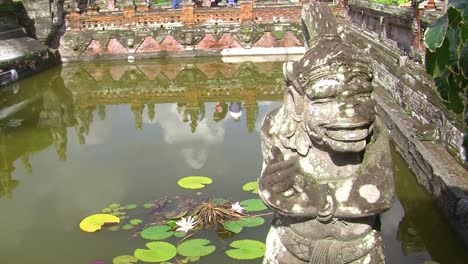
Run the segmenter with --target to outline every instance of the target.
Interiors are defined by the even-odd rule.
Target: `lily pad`
[[[111,213],[113,210],[110,208],[105,208],[100,211],[103,213]]]
[[[122,216],[127,214],[125,212],[117,211],[110,214],[117,216]]]
[[[177,225],[175,220],[170,220],[166,222],[166,225],[170,226],[172,228],[176,227]]]
[[[137,205],[135,204],[129,204],[125,206],[124,205],[124,209],[128,210],[137,208]]]
[[[198,261],[201,258],[199,257],[187,257],[184,259],[180,260],[180,263],[182,264],[186,264],[186,263]]]
[[[140,219],[133,219],[129,221],[129,223],[136,226],[137,225],[141,224],[143,221]]]
[[[240,218],[237,222],[238,223],[242,226],[245,227],[254,227],[259,226],[264,224],[265,220],[261,217],[242,217],[244,218]]]
[[[116,203],[113,203],[111,204],[107,207],[114,209],[120,207],[120,204]]]
[[[206,184],[210,184],[212,183],[212,179],[202,176],[190,176],[182,178],[178,181],[178,185],[184,188],[191,189],[199,189],[204,188]]]
[[[180,255],[187,257],[196,257],[205,256],[210,254],[214,252],[216,248],[214,245],[210,245],[210,241],[206,239],[192,239],[184,242],[177,247],[177,250]]]
[[[148,209],[153,207],[155,205],[152,203],[145,203],[143,206],[143,207]]]
[[[123,226],[122,229],[127,230],[133,229],[135,226],[131,224],[127,224]]]
[[[241,232],[243,228],[244,227],[237,222],[238,221],[234,221],[228,220],[223,222],[223,227],[227,230],[237,234]]]
[[[135,263],[139,260],[134,256],[128,255],[120,255],[122,256],[118,256],[113,259],[113,264],[130,264]]]
[[[248,200],[241,201],[240,204],[245,210],[250,212],[261,211],[267,209],[267,208],[260,199],[246,199]]]
[[[257,194],[259,189],[258,182],[256,181],[251,181],[253,182],[249,182],[243,185],[242,188],[245,191],[251,192],[255,194]]]
[[[231,248],[232,247],[236,249],[230,249],[226,251],[226,254],[230,257],[236,259],[244,260],[260,258],[263,257],[265,252],[266,246],[265,244],[259,241],[253,240],[237,240],[239,241],[235,241],[230,244]]]
[[[177,231],[172,234],[176,237],[180,238],[185,236],[186,234],[186,233],[181,231]]]
[[[228,202],[229,202],[228,200],[221,198],[214,198],[210,199],[211,202],[217,205],[223,205],[227,203]]]
[[[88,232],[94,232],[100,230],[103,225],[108,224],[116,224],[120,223],[120,219],[118,217],[108,214],[95,214],[85,218],[81,221],[79,226],[83,231]]]
[[[118,231],[122,228],[118,225],[113,225],[115,226],[112,226],[106,229],[106,230],[111,231]]]
[[[146,244],[148,249],[136,249],[134,252],[135,257],[142,261],[149,262],[162,262],[167,261],[173,258],[177,255],[177,250],[175,246],[169,243],[165,242],[158,241],[156,242],[150,242]]]
[[[176,211],[170,211],[166,212],[163,214],[166,219],[178,219],[186,215],[188,211],[187,210],[181,211],[174,210]]]
[[[174,231],[170,231],[171,227],[167,225],[160,225],[156,226],[153,226],[145,229],[141,232],[141,236],[145,239],[154,240],[162,240],[167,238],[173,235]]]

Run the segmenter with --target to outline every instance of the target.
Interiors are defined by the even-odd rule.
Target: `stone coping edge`
[[[70,57],[64,56],[61,58],[63,62],[83,61],[102,60],[125,60],[130,59],[134,60],[145,59],[170,58],[180,58],[203,57],[222,57],[224,59],[231,56],[235,61],[235,57],[241,58],[246,56],[245,60],[249,60],[248,56],[277,56],[275,55],[285,56],[292,55],[293,58],[296,59],[294,55],[303,55],[306,51],[305,47],[276,47],[264,48],[254,47],[249,49],[239,48],[212,50],[190,50],[169,52],[165,51],[158,52],[144,53],[111,54],[103,54],[100,56],[90,56]],[[271,59],[266,60],[271,62]]]
[[[421,142],[417,137],[412,127],[416,124],[415,120],[404,112],[402,108],[393,101],[388,93],[379,88],[375,88],[374,96],[376,103],[377,112],[389,129],[389,135],[408,164],[417,177],[418,183],[424,187],[434,200],[443,213],[453,229],[468,248],[468,173],[465,168],[458,163],[447,151],[442,145],[431,142]]]

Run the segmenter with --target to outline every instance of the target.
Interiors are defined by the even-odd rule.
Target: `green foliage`
[[[371,0],[372,2],[381,3],[379,4],[394,5],[400,5],[410,2],[410,0]]]
[[[101,230],[102,225],[111,224],[117,224],[121,221],[118,217],[108,214],[94,214],[85,218],[81,221],[79,226],[83,231],[88,232],[95,232]]]
[[[216,248],[214,245],[210,245],[210,241],[206,239],[192,239],[184,242],[177,247],[177,250],[180,255],[187,257],[199,257],[208,255],[214,252]]]
[[[243,229],[243,227],[256,227],[261,225],[266,221],[261,217],[243,217],[236,221],[230,220],[222,222],[224,229],[234,233],[240,233]]]
[[[158,241],[159,242],[151,242],[146,244],[148,249],[136,249],[134,252],[135,257],[142,261],[147,262],[162,262],[167,261],[171,259],[177,255],[177,250],[175,246],[171,244],[166,242],[162,242]]]
[[[249,182],[243,185],[242,188],[245,191],[251,192],[255,194],[259,193],[258,192],[258,187],[259,189],[258,182],[256,181],[251,181],[253,182]]]
[[[135,263],[139,260],[135,257],[130,255],[120,255],[122,256],[118,256],[113,259],[113,264],[130,264]]]
[[[241,232],[243,228],[237,221],[227,220],[229,221],[225,221],[222,223],[224,228],[229,231],[237,234]]]
[[[468,124],[468,110],[467,105],[468,81],[468,1],[464,0],[451,0],[446,14],[440,18],[426,30],[424,37],[424,42],[427,48],[426,57],[426,70],[434,79],[436,84],[438,93],[448,108],[457,114],[464,113],[465,124]],[[464,141],[464,146],[468,145],[466,135]]]
[[[154,226],[144,229],[141,233],[141,237],[151,240],[162,240],[172,236],[174,231],[170,231],[171,227],[167,225],[157,225],[159,226]]]
[[[267,209],[267,208],[260,199],[249,199],[247,200],[241,201],[240,204],[246,211],[252,212],[261,211]]]
[[[239,240],[231,243],[230,246],[236,249],[233,249],[227,250],[226,253],[229,257],[236,259],[246,260],[249,259],[254,259],[259,258],[264,256],[265,251],[266,247],[265,244],[259,241],[253,240]]]
[[[13,16],[15,16],[21,11],[22,7],[22,3],[10,2],[6,2],[8,3],[1,4],[0,7],[0,17]]]
[[[184,188],[191,189],[199,189],[204,188],[206,184],[210,184],[212,183],[212,179],[202,176],[190,176],[182,178],[178,181],[178,185]]]

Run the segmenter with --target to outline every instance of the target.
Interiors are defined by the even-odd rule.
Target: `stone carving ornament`
[[[316,2],[304,7],[301,16],[307,51],[300,61],[283,65],[286,86],[283,106],[269,113],[262,124],[262,144],[263,166],[259,182],[260,196],[266,205],[276,212],[267,240],[267,250],[264,263],[298,264],[305,263],[323,264],[328,263],[384,263],[384,258],[381,249],[378,215],[391,207],[394,194],[393,174],[387,133],[376,114],[372,96],[373,88],[371,82],[372,77],[370,65],[365,56],[344,43],[338,35],[336,22],[327,5]]]

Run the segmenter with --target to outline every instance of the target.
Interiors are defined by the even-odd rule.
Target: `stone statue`
[[[303,263],[323,264],[354,263],[384,263],[381,245],[378,215],[391,207],[394,195],[394,184],[387,130],[376,115],[372,97],[373,87],[371,83],[372,75],[369,62],[365,56],[344,43],[338,35],[336,22],[330,10],[325,4],[314,2],[303,8],[301,16],[307,51],[300,61],[286,63],[283,68],[286,86],[283,106],[269,113],[263,122],[261,131],[262,143],[263,166],[259,182],[260,196],[266,205],[276,212],[267,239],[267,248],[264,263],[296,264]]]

